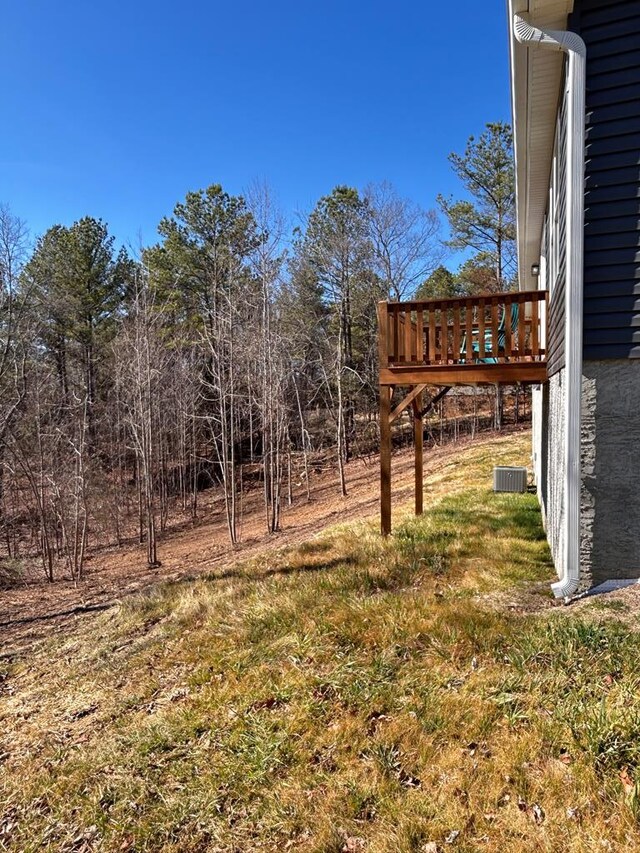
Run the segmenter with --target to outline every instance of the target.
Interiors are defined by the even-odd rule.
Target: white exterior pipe
[[[584,214],[585,106],[586,46],[579,35],[569,31],[545,31],[535,27],[516,14],[513,23],[514,36],[520,43],[533,47],[544,47],[562,51],[568,54],[567,99],[566,166],[567,170],[566,193],[567,234],[566,240],[565,333],[565,369],[566,385],[564,402],[565,412],[564,422],[565,462],[564,502],[565,525],[562,561],[562,578],[551,586],[556,598],[568,598],[576,592],[580,577],[580,519],[581,475],[580,462],[583,320]]]

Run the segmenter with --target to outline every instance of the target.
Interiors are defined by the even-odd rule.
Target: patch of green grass
[[[640,637],[626,626],[587,610],[549,609],[547,597],[535,591],[553,576],[534,495],[493,495],[489,480],[493,464],[519,461],[526,453],[526,437],[493,440],[464,451],[456,464],[426,484],[427,512],[419,520],[401,512],[393,537],[380,539],[375,521],[335,528],[302,546],[261,556],[231,573],[160,587],[101,617],[63,641],[53,641],[8,668],[0,697],[0,849],[19,851],[265,851],[415,853],[432,848],[469,851],[640,850],[637,786],[640,779]],[[531,609],[505,606],[522,596]]]
[[[620,613],[625,613],[629,611],[629,605],[625,602],[619,599],[612,599],[598,600],[597,598],[591,603],[591,607],[595,610],[602,610]]]

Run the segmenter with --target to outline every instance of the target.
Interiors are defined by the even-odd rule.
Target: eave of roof
[[[512,115],[514,137],[519,273],[520,289],[535,289],[538,281],[531,275],[531,266],[539,262],[541,238],[547,202],[555,132],[556,118],[562,79],[563,55],[559,52],[528,48],[516,41],[513,34],[513,17],[515,13],[524,13],[530,22],[543,29],[562,30],[566,29],[568,15],[573,9],[573,0],[507,0],[507,8],[509,31]]]

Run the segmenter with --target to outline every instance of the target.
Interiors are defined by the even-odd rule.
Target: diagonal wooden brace
[[[425,384],[421,384],[412,389],[407,395],[390,414],[390,423],[394,422],[413,402],[425,389],[428,386]]]
[[[451,386],[445,386],[434,396],[419,414],[419,417],[422,418],[430,411],[434,408],[437,403],[451,390]]]

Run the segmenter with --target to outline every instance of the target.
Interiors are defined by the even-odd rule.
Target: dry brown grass
[[[577,611],[552,607],[548,591],[551,570],[534,495],[494,496],[488,487],[492,464],[526,461],[527,436],[481,442],[427,482],[428,511],[419,521],[400,511],[394,537],[381,542],[373,521],[328,529],[306,544],[263,555],[196,581],[158,587],[79,628],[73,636],[37,648],[0,671],[0,849],[27,851],[300,851],[306,853],[445,851],[618,851],[640,849],[636,776],[640,760],[640,638],[608,613],[590,606]]]

